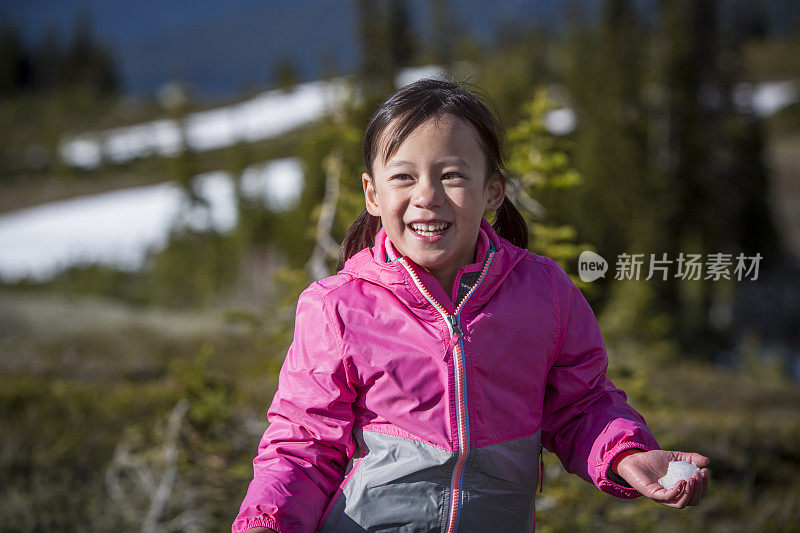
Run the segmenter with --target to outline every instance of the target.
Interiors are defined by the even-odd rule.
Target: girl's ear
[[[374,181],[366,172],[362,174],[362,185],[364,193],[366,209],[371,215],[380,217],[380,209],[374,185]]]
[[[495,171],[488,179],[487,186],[487,190],[486,211],[496,211],[502,205],[505,195],[506,186],[505,179],[499,172]]]

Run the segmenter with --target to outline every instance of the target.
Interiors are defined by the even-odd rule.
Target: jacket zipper
[[[417,287],[423,295],[441,315],[447,325],[450,336],[456,335],[458,340],[453,352],[453,364],[455,379],[458,440],[458,455],[451,479],[451,494],[447,533],[453,533],[457,530],[461,509],[463,471],[470,449],[469,423],[466,384],[466,362],[464,357],[463,334],[461,327],[460,314],[466,303],[482,282],[493,259],[494,251],[490,251],[487,255],[479,277],[472,287],[457,306],[454,313],[450,314],[430,293],[422,283],[415,271],[403,257],[399,260],[406,269]]]

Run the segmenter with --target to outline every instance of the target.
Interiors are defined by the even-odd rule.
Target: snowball
[[[689,480],[699,469],[699,467],[693,463],[689,463],[682,461],[671,461],[668,466],[668,470],[664,477],[661,478],[657,481],[666,489],[670,489],[681,480]]]

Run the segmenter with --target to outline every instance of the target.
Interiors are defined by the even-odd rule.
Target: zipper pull
[[[447,321],[453,333],[455,333],[460,339],[463,335],[460,326],[460,317],[457,313],[453,315],[447,315]]]

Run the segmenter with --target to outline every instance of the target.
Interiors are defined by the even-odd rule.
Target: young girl
[[[568,470],[595,484],[601,490],[624,499],[643,495],[676,509],[697,504],[708,486],[706,468],[667,491],[658,482],[672,460],[692,461],[704,468],[710,460],[696,453],[662,451],[643,420],[605,375],[607,360],[604,343],[591,308],[557,262],[527,251],[527,232],[524,220],[505,195],[505,172],[499,123],[475,93],[447,81],[423,80],[401,88],[377,109],[365,132],[363,188],[366,206],[345,237],[338,274],[312,284],[298,299],[294,339],[286,357],[254,467],[255,474],[231,531],[326,532],[400,531],[427,532],[532,531],[541,446],[555,452]],[[483,218],[485,211],[496,211],[494,227]]]

